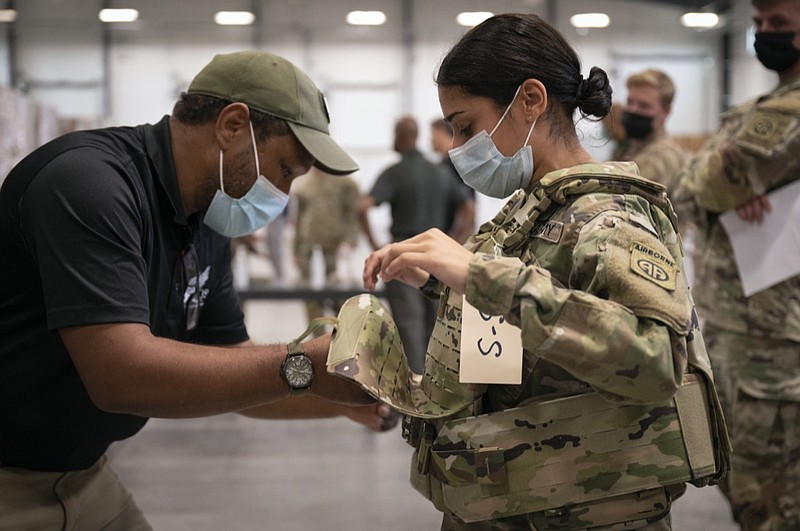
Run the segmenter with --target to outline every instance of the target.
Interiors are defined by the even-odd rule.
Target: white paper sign
[[[482,313],[468,303],[464,297],[462,304],[462,321],[459,381],[463,383],[508,384],[520,384],[522,375],[522,345],[520,329],[506,322],[502,316],[490,316]]]
[[[800,221],[800,180],[767,194],[773,210],[766,213],[762,223],[749,223],[740,219],[735,211],[729,211],[720,216],[720,220],[728,235],[732,245],[745,296],[749,296],[794,276],[800,274],[800,240],[798,236],[797,226]]]

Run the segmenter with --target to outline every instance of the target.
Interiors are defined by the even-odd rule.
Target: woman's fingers
[[[413,286],[421,286],[427,280],[429,275],[433,275],[460,293],[465,289],[467,273],[473,254],[453,239],[435,228],[412,238],[392,245],[385,256],[381,268],[381,276],[384,280],[395,279],[401,280]]]
[[[363,280],[365,288],[374,290],[379,277],[385,281],[398,280],[415,287],[423,285],[431,274],[462,294],[466,285],[466,278],[470,262],[473,254],[457,242],[437,229],[432,229],[403,241],[388,245],[369,255],[365,262]]]

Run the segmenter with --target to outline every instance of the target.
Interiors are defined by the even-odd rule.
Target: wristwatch
[[[310,388],[314,373],[314,368],[311,359],[307,356],[299,342],[289,342],[287,355],[281,366],[280,372],[281,376],[288,386],[292,395],[301,395],[307,392]]]

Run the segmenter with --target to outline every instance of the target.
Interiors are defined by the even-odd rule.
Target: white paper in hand
[[[728,235],[733,248],[737,266],[743,287],[744,295],[748,297],[796,275],[800,274],[800,232],[797,227],[800,220],[800,180],[767,194],[773,210],[765,214],[763,223],[749,223],[740,219],[735,211],[726,212],[720,216],[720,220]]]

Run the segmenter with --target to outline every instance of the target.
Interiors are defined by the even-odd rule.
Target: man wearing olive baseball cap
[[[358,169],[357,164],[330,137],[328,127],[330,120],[324,96],[310,79],[299,69],[286,59],[269,53],[257,51],[247,51],[216,56],[195,78],[187,89],[187,94],[202,94],[228,101],[245,103],[252,109],[283,119],[300,142],[316,160],[313,165],[330,174],[341,175],[352,173]]]
[[[330,334],[299,344],[256,345],[250,341],[232,281],[229,237],[253,231],[281,214],[292,181],[315,165],[330,173],[347,174],[358,167],[330,137],[324,98],[308,77],[285,59],[264,52],[248,51],[217,56],[198,74],[169,115],[155,124],[81,131],[64,135],[35,150],[13,168],[0,190],[0,328],[0,515],[8,529],[147,530],[150,526],[109,465],[105,453],[110,444],[136,434],[151,417],[182,418],[237,412],[260,418],[307,418],[343,415],[380,431],[391,427],[397,418],[348,381],[331,376],[325,370]],[[301,332],[301,323],[285,323],[289,336]]]
[[[330,137],[328,128],[329,116],[324,96],[307,76],[289,61],[281,57],[261,51],[245,51],[217,56],[192,80],[184,98],[189,100],[197,96],[210,97],[222,102],[247,104],[254,123],[258,122],[257,113],[262,113],[289,130],[294,138],[314,160],[313,164],[324,171],[336,175],[350,174],[359,167]],[[221,234],[232,237],[250,233],[273,220],[282,212],[288,201],[287,189],[275,188],[275,180],[261,175],[259,169],[258,178],[249,191],[237,200],[225,193],[222,172],[220,176],[220,186],[206,212],[205,223]],[[256,151],[256,140],[253,134],[253,144]]]

